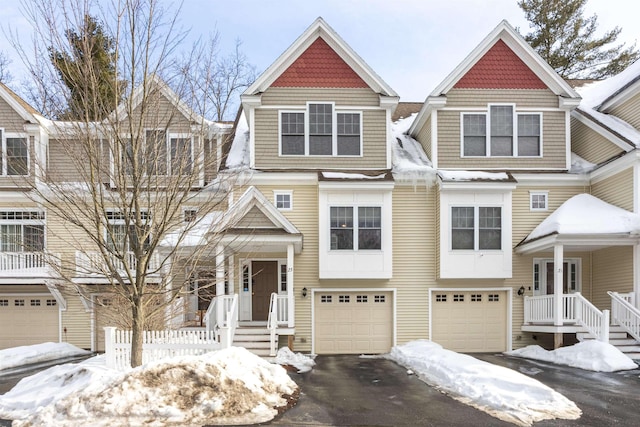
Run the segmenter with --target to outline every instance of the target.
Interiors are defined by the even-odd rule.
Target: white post
[[[225,268],[224,261],[224,245],[218,245],[216,249],[216,297],[218,298],[224,295],[224,272]],[[217,311],[216,315],[217,325],[222,327],[224,319],[224,310],[225,308],[221,297],[216,304]]]
[[[288,327],[294,327],[295,304],[294,287],[294,247],[292,243],[287,246],[287,269],[286,280],[287,284],[288,316]]]
[[[114,369],[116,364],[115,361],[115,335],[116,327],[104,327],[105,333],[105,348],[106,364],[107,368]]]
[[[558,326],[563,324],[563,244],[556,244],[554,247],[554,325]]]
[[[230,254],[228,258],[228,267],[227,271],[228,271],[229,294],[232,295],[235,293],[235,259],[234,254]]]
[[[637,244],[633,246],[633,290],[635,298],[632,300],[632,304],[637,308],[640,308],[640,245]]]

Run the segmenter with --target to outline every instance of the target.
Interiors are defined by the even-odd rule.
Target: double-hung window
[[[187,175],[191,173],[193,166],[192,143],[192,138],[187,135],[169,135],[170,161],[171,175]]]
[[[5,252],[38,252],[43,251],[45,246],[44,237],[44,224],[45,216],[44,212],[36,211],[0,211],[0,251]]]
[[[489,105],[487,113],[462,113],[462,155],[468,157],[539,157],[542,152],[542,115],[538,113],[529,113],[517,112],[514,105]]]
[[[137,148],[137,155],[138,169],[140,173],[159,176],[168,175],[187,175],[193,172],[193,138],[187,134],[171,134],[162,129],[145,129],[144,134],[144,139],[138,140],[129,136],[122,137],[122,166],[128,175],[133,175],[133,167],[134,145],[139,144]]]
[[[2,161],[1,174],[7,176],[24,176],[29,174],[29,159],[28,138],[26,135],[16,134],[6,134],[3,129],[0,129],[0,133],[2,144]]]
[[[451,207],[451,250],[500,250],[502,247],[502,211],[501,207],[488,206],[467,206],[457,207]]]
[[[280,154],[288,156],[360,156],[362,152],[362,113],[358,112],[337,109],[333,103],[308,103],[305,111],[281,111],[279,116],[280,122]]]
[[[106,231],[106,242],[108,247],[114,251],[123,253],[134,250],[136,245],[141,243],[145,250],[150,240],[149,231],[151,224],[150,216],[145,212],[141,212],[141,224],[138,228],[132,213],[130,218],[127,218],[125,214],[118,211],[107,211],[108,227]]]
[[[330,250],[380,250],[382,246],[381,208],[375,206],[371,207],[361,206],[357,207],[348,206],[344,207],[330,207]]]

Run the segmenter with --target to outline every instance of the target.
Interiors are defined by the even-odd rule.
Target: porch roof
[[[525,254],[549,251],[557,244],[562,244],[566,251],[591,251],[611,246],[632,245],[640,243],[640,214],[633,213],[610,204],[589,194],[578,194],[565,202],[542,222],[524,239],[515,247],[516,253]]]

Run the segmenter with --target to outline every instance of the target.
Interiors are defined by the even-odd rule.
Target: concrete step
[[[585,340],[596,339],[590,333],[586,332],[580,332],[575,334],[578,340],[583,341],[581,340]],[[610,331],[609,335],[609,339],[622,339],[627,338],[627,333],[623,331],[624,332],[612,332]]]
[[[236,334],[234,338],[234,341],[270,341],[270,335],[262,334]]]
[[[233,342],[233,346],[242,347],[249,349],[258,348],[270,348],[270,342],[268,341],[240,341],[234,340]]]
[[[264,335],[269,336],[270,334],[270,330],[266,328],[262,327],[238,327],[235,331],[236,336],[237,335]]]
[[[616,346],[640,345],[637,340],[636,340],[632,338],[625,338],[623,339],[611,339],[609,340],[609,344]]]
[[[638,361],[640,361],[640,352],[633,352],[631,353],[623,353],[627,356],[633,360]]]
[[[616,346],[621,352],[626,353],[631,353],[640,352],[640,345],[636,345],[638,344],[634,345],[628,345]]]

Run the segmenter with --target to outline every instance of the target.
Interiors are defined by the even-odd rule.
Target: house
[[[470,352],[503,351],[535,343],[556,347],[577,337],[632,344],[639,338],[640,206],[638,184],[640,121],[640,63],[616,77],[575,90],[552,70],[507,22],[502,22],[419,104],[400,103],[397,93],[320,17],[241,95],[241,108],[232,128],[209,122],[189,111],[170,88],[158,81],[160,100],[178,119],[168,126],[179,128],[182,119],[206,127],[207,155],[216,157],[218,169],[204,171],[197,192],[218,178],[229,185],[219,209],[179,241],[167,236],[165,245],[208,249],[208,257],[173,281],[178,286],[186,285],[190,294],[179,300],[168,324],[172,327],[205,327],[215,330],[225,344],[249,345],[252,340],[273,353],[275,345],[290,345],[298,351],[326,354],[387,352],[393,345],[427,337],[452,350]],[[101,328],[108,324],[98,290],[88,297],[56,285],[56,276],[46,265],[42,253],[64,252],[64,243],[52,236],[29,252],[2,246],[0,314],[3,346],[46,339],[68,341],[81,347],[101,350]],[[28,156],[12,157],[3,174],[29,166],[32,159],[47,159],[50,169],[64,169],[64,159],[56,150],[56,139],[64,138],[6,88],[0,87],[1,108],[13,123],[2,124],[3,145],[29,140]],[[0,222],[20,228],[29,243],[48,219],[24,197],[15,180],[6,180],[7,191],[0,193]],[[76,284],[103,284],[108,280],[95,273],[82,275],[83,256],[70,254],[63,258],[77,265]],[[196,206],[184,206],[185,218],[198,214]],[[17,314],[21,310],[33,310],[29,322]]]

